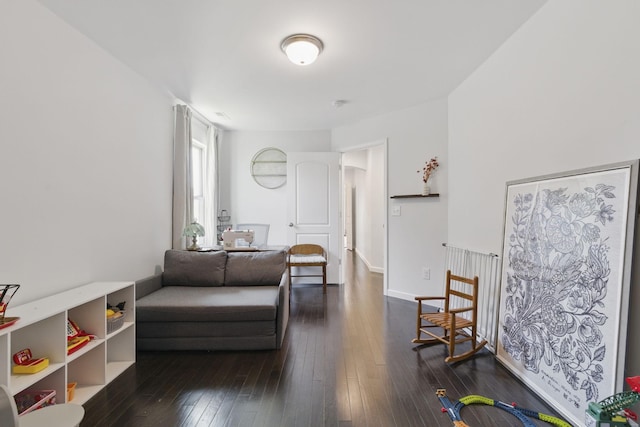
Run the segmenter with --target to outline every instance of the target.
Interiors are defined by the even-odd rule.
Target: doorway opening
[[[371,272],[383,274],[383,291],[386,296],[387,286],[386,274],[387,264],[387,214],[388,210],[387,189],[387,139],[356,147],[342,153],[342,179],[343,247],[345,251],[352,251],[354,256],[358,256]]]

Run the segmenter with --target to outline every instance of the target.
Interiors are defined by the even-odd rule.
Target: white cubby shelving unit
[[[18,306],[7,308],[6,317],[20,317],[16,323],[0,330],[0,383],[7,385],[14,395],[26,389],[56,390],[56,402],[62,403],[67,401],[67,383],[77,383],[72,402],[80,404],[84,403],[135,362],[135,282],[95,282]],[[31,349],[34,358],[47,357],[50,365],[38,373],[16,375],[12,374],[13,354],[25,348]],[[82,329],[96,338],[72,354],[67,355],[67,321],[68,317]],[[105,310],[107,303],[114,305],[125,301],[125,319],[122,327],[108,334]]]

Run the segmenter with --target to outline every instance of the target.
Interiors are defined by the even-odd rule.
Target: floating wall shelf
[[[439,197],[439,193],[432,193],[428,195],[417,194],[401,195],[395,195],[389,197],[393,199],[396,198],[424,198],[435,197]]]

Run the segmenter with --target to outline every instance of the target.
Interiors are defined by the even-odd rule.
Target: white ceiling
[[[330,129],[369,117],[417,105],[445,96],[470,74],[547,0],[134,0],[38,0],[45,6],[138,73],[185,102],[225,129],[246,130],[311,130]],[[291,64],[280,50],[280,43],[287,36],[301,31],[320,37],[326,48],[314,64],[302,67]],[[333,108],[332,100],[347,100],[342,108]]]

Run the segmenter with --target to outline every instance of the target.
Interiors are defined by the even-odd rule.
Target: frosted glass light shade
[[[203,226],[198,223],[194,221],[190,224],[186,226],[183,232],[183,235],[186,236],[192,237],[197,236],[204,236],[205,232]]]
[[[192,241],[191,245],[187,247],[187,250],[199,250],[200,246],[197,243],[197,236],[204,236],[205,232],[204,227],[198,223],[194,220],[192,223],[186,226],[183,232],[183,236],[191,237]]]
[[[322,51],[323,45],[319,39],[313,36],[305,34],[298,34],[287,37],[281,44],[281,48],[291,62],[297,65],[308,65],[314,62]]]

